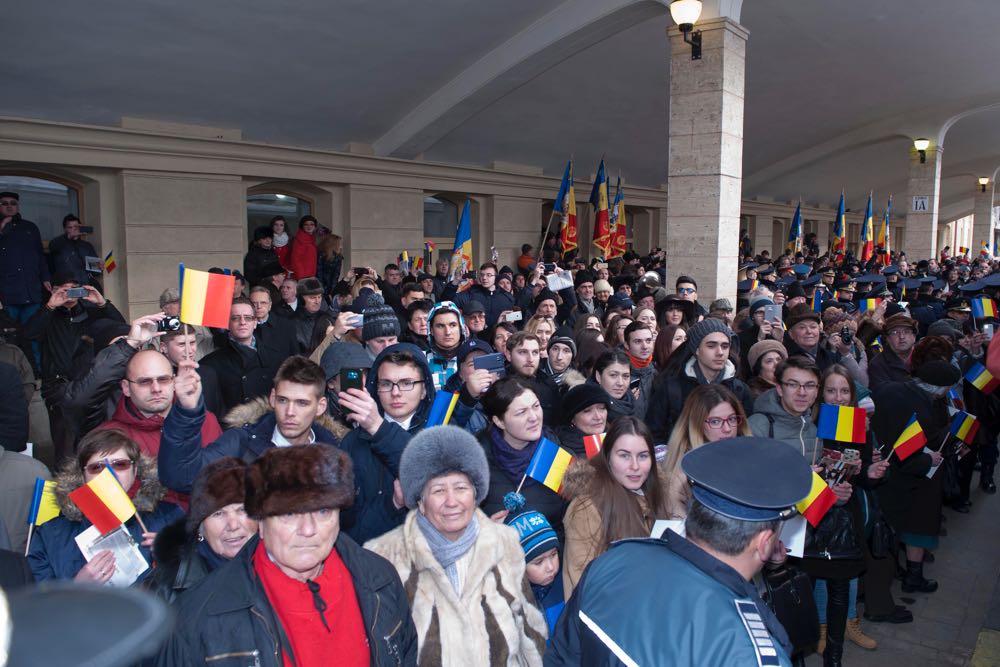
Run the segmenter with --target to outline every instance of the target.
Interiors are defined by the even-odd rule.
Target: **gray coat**
[[[822,449],[817,440],[817,428],[810,414],[802,416],[795,416],[788,413],[783,407],[775,389],[771,389],[760,395],[755,401],[753,414],[748,418],[748,423],[754,436],[772,438],[785,442],[801,452],[809,463],[817,463]]]

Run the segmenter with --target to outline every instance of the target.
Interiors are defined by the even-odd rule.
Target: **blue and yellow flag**
[[[472,243],[470,209],[470,200],[466,200],[462,212],[456,233],[451,260],[450,271],[452,278],[463,275],[472,270]]]
[[[553,211],[561,216],[560,229],[560,240],[562,247],[562,252],[564,256],[578,247],[577,233],[577,211],[573,176],[572,161],[568,161],[553,207]]]
[[[788,241],[786,245],[787,249],[794,253],[799,253],[802,249],[802,227],[801,202],[799,202],[790,226]]]
[[[537,481],[556,492],[560,490],[566,469],[573,459],[572,453],[542,436],[536,448],[525,474],[529,477]]]

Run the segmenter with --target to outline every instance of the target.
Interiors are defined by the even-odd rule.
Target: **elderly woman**
[[[516,530],[494,522],[476,507],[486,496],[490,481],[486,455],[473,436],[454,426],[442,426],[424,430],[410,441],[400,463],[399,485],[404,502],[411,510],[403,525],[367,543],[366,547],[390,561],[396,568],[407,590],[418,637],[418,665],[541,665],[547,631],[545,617],[527,596],[530,592],[525,573],[525,559]]]
[[[150,580],[150,589],[169,602],[223,564],[231,560],[257,531],[258,522],[247,515],[244,506],[246,464],[238,458],[226,457],[209,464],[202,469],[195,480],[190,500],[190,512],[187,518],[166,528],[157,535],[153,547],[153,554],[158,566]]]
[[[586,448],[583,441],[586,436],[599,435],[607,432],[609,409],[612,399],[603,388],[593,383],[584,383],[572,387],[561,398],[561,413],[563,424],[558,427],[557,432],[561,445],[575,456],[586,459]]]

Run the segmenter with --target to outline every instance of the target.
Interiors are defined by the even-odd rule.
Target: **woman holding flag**
[[[95,507],[99,512],[107,511],[103,504],[111,502],[104,493],[98,492],[90,503],[82,507],[71,495],[109,470],[130,499],[133,514],[123,522],[148,564],[153,565],[150,547],[158,531],[183,517],[184,513],[178,506],[161,501],[167,490],[158,482],[156,461],[140,455],[139,446],[120,431],[109,429],[91,432],[80,441],[76,459],[68,462],[56,479],[56,498],[62,514],[39,527],[30,543],[28,557],[35,580],[69,579],[102,585],[110,581],[116,570],[115,558],[110,550],[99,551],[88,563],[75,541],[76,537],[92,526],[90,518]],[[136,582],[143,582],[152,571],[150,567],[140,574]]]

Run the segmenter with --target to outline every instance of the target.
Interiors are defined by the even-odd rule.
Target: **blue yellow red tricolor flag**
[[[109,251],[104,259],[104,266],[105,272],[109,274],[114,271],[117,266],[113,253],[113,250]]]
[[[880,298],[866,298],[858,301],[858,308],[860,313],[862,313],[875,310],[883,300]]]
[[[451,258],[450,271],[452,277],[461,276],[472,270],[472,246],[470,200],[466,199],[457,229]]]
[[[898,437],[893,447],[893,454],[894,452],[901,462],[914,453],[921,450],[927,442],[925,434],[914,413]]]
[[[949,399],[952,404],[954,408],[960,411],[964,411],[965,407],[964,402],[961,396],[957,390],[953,387],[954,388],[949,389],[948,395]]]
[[[976,416],[963,411],[960,411],[954,415],[950,429],[950,433],[967,444],[972,444],[980,425],[979,421]]]
[[[818,526],[823,517],[836,502],[837,498],[828,485],[816,472],[812,472],[812,485],[808,496],[800,502],[796,503],[796,507],[803,516],[814,528]]]
[[[610,218],[606,174],[604,161],[602,158],[589,200],[590,204],[594,207],[595,215],[592,245],[600,252],[601,256],[606,257],[608,253],[610,244]]]
[[[876,241],[878,263],[884,266],[889,266],[891,254],[890,243],[890,232],[889,223],[892,204],[892,195],[890,194],[883,220],[880,225]]]
[[[813,295],[811,304],[813,312],[820,313],[822,312],[822,305],[823,299],[821,290],[815,288]]]
[[[861,228],[858,255],[864,263],[872,258],[874,250],[874,237],[873,218],[872,193],[870,192]]]
[[[989,395],[1000,385],[1000,382],[980,363],[975,363],[966,374],[964,377],[971,385],[978,389],[984,394]]]
[[[866,427],[866,411],[862,408],[835,405],[823,403],[820,407],[817,434],[822,439],[854,443],[865,443],[867,438]]]
[[[600,433],[600,434],[584,436],[583,440],[585,449],[586,456],[588,460],[599,453],[605,439],[607,433]]]
[[[978,319],[987,318],[997,318],[997,306],[994,300],[988,297],[978,297],[971,300],[971,304],[972,316]]]
[[[235,277],[231,275],[205,272],[187,268],[182,263],[179,267],[181,277],[180,284],[181,300],[180,321],[190,325],[212,327],[226,329],[229,325],[230,311],[232,306]]]
[[[627,250],[626,216],[623,191],[620,174],[616,186],[616,192],[613,205],[610,214],[610,237],[609,252],[606,259],[623,257]]]
[[[836,220],[834,224],[832,250],[833,254],[846,254],[846,220],[845,195],[843,190],[838,205]]]
[[[802,225],[801,202],[799,202],[792,220],[789,231],[788,239],[786,245],[786,249],[794,253],[799,253],[802,249]]]
[[[561,487],[564,474],[573,457],[571,453],[543,436],[539,442],[532,457],[525,474],[535,480],[554,491],[558,492]]]
[[[553,212],[561,214],[560,231],[560,242],[562,246],[562,254],[565,255],[578,247],[577,208],[575,194],[572,159],[567,163],[557,196],[553,206]]]
[[[136,513],[136,507],[108,466],[103,471],[91,480],[70,493],[69,497],[98,530],[103,535],[123,524]]]

